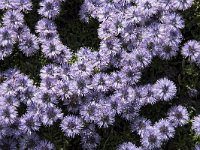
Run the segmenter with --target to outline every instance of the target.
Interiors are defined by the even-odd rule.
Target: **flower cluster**
[[[86,22],[89,22],[90,17],[97,18],[100,23],[98,31],[98,35],[101,40],[99,51],[94,51],[87,47],[83,47],[75,54],[77,61],[73,63],[69,63],[72,57],[71,51],[67,46],[63,45],[59,37],[54,20],[59,15],[61,4],[64,0],[40,0],[38,13],[42,16],[36,25],[35,29],[38,36],[32,34],[25,24],[23,13],[28,13],[31,9],[31,0],[1,0],[0,5],[0,9],[5,10],[2,27],[0,29],[0,60],[11,54],[14,44],[18,44],[20,49],[26,56],[30,56],[40,49],[48,59],[51,59],[53,63],[43,67],[40,72],[41,81],[40,86],[35,86],[32,80],[14,68],[1,73],[0,96],[0,147],[9,147],[6,149],[16,149],[17,145],[22,149],[55,149],[51,143],[39,137],[38,133],[41,126],[52,126],[55,122],[60,123],[60,127],[66,137],[73,138],[78,135],[80,136],[83,149],[96,149],[100,141],[100,136],[96,131],[97,128],[107,128],[115,123],[115,117],[119,116],[130,122],[131,126],[131,131],[140,135],[141,139],[141,146],[137,148],[135,145],[129,142],[119,145],[118,150],[132,149],[134,150],[141,149],[152,149],[161,147],[162,143],[173,137],[175,132],[175,128],[183,125],[187,123],[189,119],[187,109],[181,105],[170,108],[166,118],[153,123],[139,114],[141,108],[148,104],[152,105],[160,101],[170,102],[175,97],[177,90],[174,82],[166,78],[159,79],[153,84],[140,85],[140,81],[143,70],[149,66],[153,58],[157,56],[164,60],[168,60],[176,56],[182,39],[182,35],[180,31],[184,26],[184,22],[181,16],[177,12],[177,10],[184,10],[190,7],[194,1],[190,0],[132,0],[85,0],[80,11],[80,19]],[[188,49],[186,45],[183,52],[186,56],[190,56]],[[22,106],[26,106],[24,112],[21,111]],[[195,49],[198,48],[198,44],[188,44],[195,45]]]

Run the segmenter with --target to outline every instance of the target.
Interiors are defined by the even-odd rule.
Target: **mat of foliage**
[[[192,89],[200,90],[200,69],[194,64],[189,62],[180,55],[179,54],[176,58],[169,61],[164,61],[158,58],[154,58],[149,68],[144,71],[141,82],[142,84],[149,83],[155,83],[156,80],[162,77],[166,77],[175,82],[178,90],[175,100],[167,103],[160,102],[152,106],[153,105],[145,106],[140,113],[147,118],[151,119],[154,122],[162,118],[170,106],[176,104],[180,104],[187,107],[191,119],[200,113],[200,98],[199,94],[192,98],[189,96],[188,91]],[[100,40],[98,39],[97,30],[99,25],[97,20],[91,20],[89,24],[81,22],[78,15],[83,0],[74,0],[63,2],[61,11],[55,22],[60,36],[63,43],[68,46],[75,52],[81,47],[86,46],[98,50]],[[41,50],[33,56],[28,58],[16,48],[11,56],[0,62],[0,71],[4,71],[13,67],[17,68],[34,80],[35,84],[40,84],[40,78],[39,73],[41,68],[50,62],[42,55]],[[101,150],[115,150],[119,144],[128,141],[135,143],[139,146],[139,136],[131,133],[127,122],[120,118],[116,118],[116,123],[109,128],[100,130],[98,132],[101,137],[101,143],[98,149]],[[184,126],[176,129],[176,133],[174,138],[170,140],[162,146],[162,150],[191,150],[196,144],[200,143],[200,137],[197,137],[191,127],[191,122]],[[47,127],[42,127],[40,130],[40,135],[54,144],[57,149],[70,150],[77,150],[81,149],[80,140],[78,137],[73,139],[66,138],[60,129],[58,124],[54,124],[53,126]],[[183,43],[191,39],[194,39],[200,42],[200,1],[196,0],[194,5],[189,9],[181,13],[185,21],[185,27],[182,31],[184,38]],[[35,25],[40,18],[37,12],[39,0],[33,0],[33,10],[29,13],[25,15],[25,20],[33,33],[34,31]],[[22,114],[24,109],[21,105],[20,110]],[[3,14],[1,11],[0,16]]]

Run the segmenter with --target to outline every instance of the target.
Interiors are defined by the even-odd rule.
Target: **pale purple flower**
[[[164,78],[159,80],[153,85],[153,89],[152,90],[154,94],[154,97],[160,100],[168,101],[173,99],[176,94],[177,90],[175,84],[171,81],[166,78]]]
[[[151,121],[143,117],[136,117],[131,123],[131,131],[134,132],[136,131],[139,135],[143,135],[145,130],[147,127],[152,125]]]
[[[45,140],[41,141],[40,141],[38,145],[33,149],[35,150],[55,150],[55,148],[53,144]]]
[[[172,126],[169,120],[165,119],[163,119],[159,120],[158,122],[156,122],[154,126],[158,129],[161,134],[161,138],[164,140],[168,140],[170,138],[174,137],[175,131],[174,127]]]
[[[34,132],[39,130],[40,125],[39,118],[37,118],[31,114],[27,114],[23,115],[20,119],[20,131],[21,129],[24,133],[31,134]]]
[[[22,26],[23,26],[24,22],[24,16],[20,11],[16,10],[10,10],[6,12],[3,17],[3,25],[8,27],[12,29],[16,29]]]
[[[59,14],[60,10],[60,1],[48,0],[44,0],[39,3],[40,7],[40,9],[38,11],[39,14],[50,19],[53,19]]]
[[[192,127],[197,135],[200,135],[200,116],[196,116],[196,118],[195,116],[192,123]]]
[[[168,118],[170,122],[174,127],[181,126],[185,125],[188,121],[189,120],[189,116],[188,112],[186,108],[180,105],[176,106],[173,106],[172,109],[171,107],[168,113]]]
[[[182,48],[182,51],[181,52],[184,57],[188,57],[192,60],[190,61],[196,62],[196,59],[199,57],[200,53],[200,43],[198,41],[192,40],[188,40],[190,41],[186,42]]]
[[[19,48],[26,56],[30,56],[37,52],[39,50],[39,46],[37,37],[35,35],[31,34],[22,34],[20,37],[19,44]]]
[[[141,142],[143,147],[150,150],[157,148],[160,148],[162,143],[162,136],[160,132],[157,128],[149,126],[145,129],[145,130],[142,136]]]
[[[141,150],[141,148],[136,147],[133,143],[129,142],[125,142],[121,144],[120,144],[117,149],[118,150]]]
[[[181,10],[185,10],[192,6],[194,2],[194,0],[173,0],[172,6],[176,9]]]
[[[41,120],[44,125],[49,126],[51,125],[59,119],[62,119],[63,117],[63,112],[62,114],[61,109],[59,109],[52,105],[50,105],[48,106],[43,108],[42,114],[41,116]]]
[[[69,116],[64,117],[64,118],[61,123],[60,126],[65,135],[68,137],[74,138],[77,135],[79,135],[83,127],[83,123],[81,119],[76,116],[71,115]]]

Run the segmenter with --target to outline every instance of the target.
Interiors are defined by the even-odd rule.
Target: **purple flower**
[[[179,48],[177,44],[168,44],[162,43],[164,44],[160,45],[156,51],[157,56],[158,56],[162,59],[166,60],[170,60],[171,58],[176,56],[178,51],[179,51]]]
[[[59,109],[52,105],[50,105],[48,106],[43,108],[43,112],[41,116],[41,120],[44,125],[49,126],[51,125],[59,119],[62,119],[63,118],[63,114],[60,109]]]
[[[157,13],[159,4],[156,0],[151,1],[153,0],[140,0],[142,1],[138,1],[136,11],[137,12],[144,16],[145,17],[150,17],[152,15]]]
[[[133,143],[129,142],[125,142],[121,144],[120,144],[117,149],[118,150],[141,150],[141,148],[137,148]]]
[[[109,90],[109,83],[108,79],[109,81],[109,76],[106,74],[102,73],[99,73],[95,74],[93,78],[92,83],[93,88],[97,90],[97,91],[101,91],[104,92]]]
[[[165,119],[163,119],[159,120],[158,122],[156,122],[154,126],[156,127],[154,128],[157,128],[161,134],[162,139],[164,140],[168,140],[170,138],[174,137],[175,131],[174,127],[171,125],[170,121]]]
[[[81,135],[81,140],[82,148],[85,149],[96,149],[98,145],[100,142],[100,137],[98,133],[96,133],[95,128],[96,127],[92,124],[88,126],[87,129],[85,129],[81,132],[80,137]]]
[[[167,24],[175,26],[175,27],[180,29],[184,28],[184,21],[182,17],[178,14],[177,13],[167,12],[168,13],[164,13],[161,18],[161,22],[165,24]]]
[[[38,11],[39,14],[50,19],[53,19],[59,14],[60,10],[60,1],[48,0],[43,0],[45,1],[41,1],[40,4],[40,9]]]
[[[199,134],[200,136],[200,115],[195,117],[194,118],[192,123],[192,127],[198,136]]]
[[[34,132],[30,135],[26,135],[20,138],[19,141],[19,148],[22,149],[27,149],[25,148],[33,149],[37,146],[40,140],[39,136]]]
[[[146,128],[150,126],[151,126],[152,122],[151,124],[151,121],[145,118],[142,117],[138,117],[134,119],[131,123],[131,131],[134,132],[136,131],[139,135],[143,135]]]
[[[37,118],[31,114],[30,113],[28,114],[23,115],[20,119],[20,131],[21,129],[24,133],[31,134],[35,131],[38,131],[40,126],[39,118]]]
[[[138,49],[140,50],[133,51],[132,54],[132,58],[134,62],[133,63],[140,68],[144,68],[146,67],[151,63],[152,57],[149,51],[148,51],[144,49]]]
[[[14,31],[7,27],[1,27],[0,30],[0,42],[2,46],[4,46],[13,45],[16,41],[16,33]]]
[[[31,34],[22,34],[20,37],[19,44],[19,48],[26,56],[30,56],[34,54],[38,49],[39,51],[39,46],[37,37],[35,35]]]
[[[195,148],[194,150],[200,150],[200,145],[198,143],[197,145],[196,143]]]
[[[157,128],[149,126],[145,129],[145,130],[142,136],[140,137],[142,137],[141,142],[143,147],[147,149],[152,150],[150,149],[160,148],[162,143],[162,136],[160,132]]]
[[[141,95],[142,99],[141,97],[142,103],[143,105],[150,104],[154,104],[158,101],[157,100],[154,96],[153,89],[153,85],[149,84],[145,85],[143,88],[142,86]]]
[[[76,93],[80,96],[82,96],[88,94],[92,88],[90,84],[90,79],[82,77],[77,78],[79,77],[75,78],[70,84],[70,90],[74,92],[72,93]]]
[[[13,45],[11,44],[6,45],[4,46],[0,44],[0,60],[4,60],[4,58],[8,56],[12,53],[13,49]]]
[[[12,8],[12,4],[11,0],[1,0],[0,3],[0,9],[4,10],[7,9]]]
[[[174,0],[172,4],[172,6],[176,9],[181,10],[185,10],[192,6],[194,2],[194,0]]]
[[[4,149],[15,150],[17,149],[17,143],[15,139],[13,138],[5,138],[1,140],[0,143],[0,147]]]
[[[55,148],[53,144],[45,140],[41,141],[40,141],[38,145],[33,149],[35,150],[55,150]]]
[[[13,6],[14,8],[20,11],[22,11],[26,13],[31,10],[32,10],[32,4],[31,0],[12,0]]]
[[[175,84],[171,81],[165,78],[158,80],[153,86],[152,92],[153,91],[155,97],[160,100],[168,101],[172,99],[172,97],[173,99],[177,91]]]
[[[90,104],[86,104],[82,106],[80,112],[81,118],[82,118],[87,122],[91,122],[95,120],[95,115],[97,111],[97,107],[98,107],[97,103],[93,102],[88,103]]]
[[[93,65],[89,63],[91,62],[86,61],[79,61],[75,63],[71,66],[70,71],[69,73],[71,77],[76,78],[81,76],[82,77],[89,77],[92,73],[93,69]]]
[[[63,117],[65,118],[63,119],[60,126],[65,135],[68,137],[74,138],[76,134],[77,135],[80,134],[81,131],[83,127],[83,123],[81,119],[75,116],[72,115],[70,116]]]
[[[196,62],[196,59],[199,57],[200,53],[200,43],[194,40],[189,40],[191,41],[186,42],[182,48],[182,51],[181,52],[184,57],[188,57],[192,60],[190,61]]]
[[[106,128],[108,128],[109,125],[113,125],[113,124],[115,121],[115,111],[113,111],[111,107],[109,106],[111,105],[101,104],[96,106],[99,106],[95,109],[97,109],[95,113],[95,117],[94,121],[96,125],[97,124],[101,129],[101,127]]]
[[[22,13],[20,11],[16,10],[10,10],[6,12],[3,17],[3,22],[4,26],[6,26],[12,29],[16,29],[22,26],[23,26],[24,22],[24,17]]]
[[[174,106],[169,110],[168,114],[168,118],[170,122],[174,127],[181,126],[185,125],[188,121],[189,120],[189,116],[188,112],[186,108],[180,105],[178,106]]]
[[[0,118],[3,120],[4,124],[9,124],[7,125],[14,123],[14,122],[17,118],[17,111],[15,107],[13,106],[3,106],[3,104],[0,108]]]

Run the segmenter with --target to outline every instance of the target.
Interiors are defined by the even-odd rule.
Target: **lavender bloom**
[[[9,44],[4,46],[0,44],[0,60],[4,60],[4,58],[8,56],[12,53],[13,49],[13,48],[12,44]]]
[[[174,127],[181,126],[185,125],[188,121],[189,120],[189,116],[188,112],[186,108],[180,105],[178,106],[174,106],[169,110],[168,114],[168,118],[171,123]]]
[[[100,104],[97,108],[97,110],[95,114],[95,121],[94,119],[95,124],[96,124],[100,127],[107,128],[108,126],[113,124],[115,120],[115,110],[114,112],[108,104],[107,107],[104,103],[105,106],[101,105]]]
[[[11,106],[18,107],[20,102],[15,96],[9,94],[5,94],[5,95],[0,97],[0,106],[7,106],[5,105]]]
[[[174,0],[172,4],[175,9],[181,10],[185,10],[192,6],[194,2],[194,0]]]
[[[154,124],[155,128],[157,128],[161,134],[162,139],[164,140],[168,140],[168,139],[173,137],[175,133],[175,129],[174,128],[171,124],[169,120],[163,119],[159,120],[156,124],[155,122],[155,126]]]
[[[3,106],[3,104],[0,108],[1,108],[0,111],[0,118],[3,120],[4,124],[9,124],[7,125],[14,123],[14,122],[17,118],[17,112],[15,107],[13,106]]]
[[[76,93],[80,96],[86,95],[92,88],[90,84],[90,79],[81,77],[79,79],[78,77],[76,78],[71,82],[70,86],[70,90],[74,93]]]
[[[70,76],[74,78],[82,76],[80,77],[87,77],[92,74],[93,68],[92,64],[89,63],[91,62],[84,61],[80,61],[78,62],[77,62],[71,66],[69,74],[70,74]]]
[[[170,99],[174,98],[175,95],[177,90],[175,84],[171,81],[165,78],[158,80],[153,86],[153,90],[154,96],[158,99],[166,101],[172,100]]]
[[[151,121],[145,118],[141,117],[137,117],[136,120],[135,118],[131,124],[131,131],[134,132],[136,131],[139,135],[143,135],[145,130],[149,125],[150,127],[152,123],[151,122]]]
[[[20,126],[20,122],[17,118],[16,121],[8,126],[3,128],[2,131],[2,133],[5,137],[5,135],[10,137],[17,138],[22,135],[22,132],[19,127],[20,127],[19,124]]]
[[[1,27],[0,30],[0,42],[2,46],[4,46],[13,45],[16,41],[16,33],[12,30],[7,27]]]
[[[57,28],[54,22],[46,18],[44,18],[40,20],[37,22],[36,28],[36,32],[39,33],[43,34],[42,33],[44,34],[46,32],[51,31],[55,33]]]
[[[132,58],[134,61],[135,65],[139,67],[140,68],[144,68],[146,67],[151,63],[152,57],[150,53],[144,49],[139,49],[141,50],[137,50],[132,52],[132,57],[134,58]]]
[[[195,116],[192,123],[192,127],[197,135],[200,135],[200,116],[196,116],[196,118]]]
[[[83,117],[84,121],[89,122],[91,122],[95,120],[95,115],[97,111],[97,107],[98,107],[97,103],[93,102],[90,103],[86,105],[84,105],[81,107],[80,114],[82,119]]]
[[[24,22],[24,17],[22,13],[20,11],[16,10],[10,10],[6,12],[3,17],[3,25],[8,27],[12,29],[16,29],[22,26],[23,26]]]
[[[174,11],[175,8],[173,6],[173,0],[159,0],[159,4],[161,8],[162,11]]]
[[[36,146],[37,147],[33,149],[36,150],[45,150],[43,149],[48,150],[55,150],[55,148],[53,144],[45,140],[43,141],[42,141]]]
[[[121,72],[114,72],[110,75],[110,79],[108,85],[114,89],[120,89],[124,87],[125,87],[126,84],[124,80],[123,81],[123,76],[119,73]]]
[[[125,142],[121,144],[120,144],[117,149],[118,150],[141,150],[141,148],[137,148],[135,145],[130,142]]]
[[[198,143],[197,145],[196,143],[195,148],[194,150],[200,150],[200,145]]]
[[[153,85],[149,84],[145,85],[143,88],[142,86],[141,95],[141,101],[143,105],[150,104],[154,104],[158,101],[157,100],[154,96],[153,89]]]
[[[4,10],[7,9],[12,8],[12,1],[10,0],[1,0],[0,3],[0,9]]]
[[[20,11],[22,11],[26,13],[30,11],[31,9],[32,11],[32,4],[31,0],[12,0],[13,6],[14,8]]]
[[[82,148],[85,149],[89,149],[93,150],[91,149],[96,149],[98,145],[100,142],[100,138],[99,134],[95,132],[95,126],[92,124],[88,126],[86,130],[85,128],[81,133],[80,135],[81,137]]]
[[[141,143],[142,141],[142,146],[145,148],[149,149],[149,150],[157,148],[160,148],[162,143],[162,136],[160,132],[157,128],[149,126],[148,126],[144,132],[142,136]]]
[[[44,18],[40,20],[37,23],[36,28],[36,32],[39,33],[39,41],[43,44],[45,45],[46,44],[49,42],[53,42],[57,41],[57,43],[59,38],[58,36],[55,23],[52,21],[46,18]],[[59,42],[60,44],[60,41]]]
[[[0,146],[2,149],[6,149],[13,150],[17,149],[17,143],[15,139],[11,138],[5,138],[0,141]]]
[[[64,47],[64,44],[63,46],[59,40],[54,40],[50,43],[48,43],[42,44],[42,52],[48,57],[52,59],[55,59],[56,56],[59,55]]]
[[[60,3],[59,1],[49,0],[43,0],[45,1],[41,1],[40,4],[40,9],[38,11],[39,14],[50,19],[53,19],[59,14],[60,10]]]
[[[163,15],[160,20],[161,20],[162,23],[175,26],[175,27],[180,29],[184,28],[184,20],[183,19],[179,14],[175,13],[168,12],[164,14]]]
[[[19,44],[19,48],[26,56],[30,56],[36,52],[39,48],[38,40],[36,36],[32,34],[24,34],[20,36]]]
[[[166,60],[170,60],[172,57],[176,56],[178,51],[179,51],[179,46],[178,48],[177,44],[168,44],[162,43],[164,44],[160,45],[156,51],[157,56],[158,56],[162,59]]]
[[[83,123],[81,119],[75,116],[72,115],[70,116],[63,117],[65,118],[63,119],[60,126],[62,130],[65,134],[67,137],[71,137],[74,138],[76,134],[77,135],[81,133],[80,132],[83,127]]]
[[[121,71],[121,75],[123,76],[122,81],[123,79],[125,83],[126,82],[127,85],[134,85],[140,80],[141,76],[141,72],[136,68],[129,66],[124,66]]]
[[[184,44],[183,48],[182,46],[182,50],[181,52],[184,57],[188,57],[190,58],[192,62],[196,62],[196,61],[200,54],[200,43],[194,40],[191,40]]]
[[[137,5],[136,11],[145,17],[150,17],[152,15],[157,13],[159,4],[158,3],[156,0],[141,0],[143,1],[139,1]]]
[[[41,120],[43,124],[49,126],[51,125],[59,119],[62,119],[63,117],[63,115],[60,109],[57,108],[52,105],[48,105],[50,106],[44,107],[43,112],[41,116]]]
[[[34,132],[30,135],[26,135],[21,138],[20,137],[19,144],[19,148],[22,149],[27,149],[25,148],[33,149],[37,146],[40,141],[40,139],[38,135]]]
[[[109,84],[108,86],[109,82],[108,79],[109,81],[109,76],[106,74],[102,73],[98,73],[94,75],[92,83],[93,88],[97,90],[97,91],[101,91],[104,92],[109,90]]]
[[[23,115],[20,119],[20,131],[21,129],[24,133],[31,134],[35,131],[38,131],[40,126],[39,118],[37,118],[31,114],[27,114]]]

